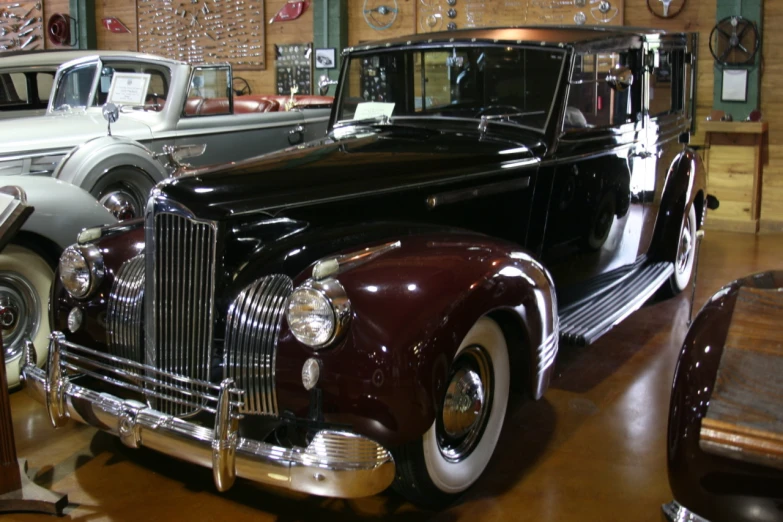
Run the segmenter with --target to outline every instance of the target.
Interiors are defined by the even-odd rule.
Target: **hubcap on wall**
[[[442,409],[442,414],[437,424],[437,436],[439,449],[446,460],[453,462],[458,462],[466,458],[474,450],[480,439],[486,425],[488,414],[491,409],[493,382],[491,362],[485,350],[481,346],[473,345],[462,351],[454,362]]]
[[[0,272],[0,306],[6,310],[0,317],[0,328],[2,328],[2,339],[6,362],[18,357],[21,353],[26,341],[32,339],[37,331],[41,306],[37,294],[29,281],[17,273],[9,272]]]

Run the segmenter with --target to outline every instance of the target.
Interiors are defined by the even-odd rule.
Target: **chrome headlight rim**
[[[293,291],[289,297],[286,307],[286,320],[291,332],[298,341],[316,351],[332,346],[344,336],[348,328],[352,314],[351,304],[344,287],[339,281],[333,278],[320,280],[308,279]],[[319,343],[314,343],[303,337],[293,328],[290,318],[291,309],[290,305],[297,292],[310,291],[317,293],[329,306],[332,314],[333,322],[332,330],[326,341]]]
[[[71,297],[79,299],[86,299],[93,295],[103,280],[105,273],[105,266],[103,257],[99,248],[91,244],[81,245],[76,245],[68,246],[63,252],[58,265],[60,282]],[[73,292],[62,279],[63,271],[63,267],[62,263],[66,253],[74,253],[80,256],[84,259],[89,275],[89,282],[86,288],[83,292]]]

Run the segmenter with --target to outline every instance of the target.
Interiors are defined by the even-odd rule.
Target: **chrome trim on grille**
[[[275,383],[276,350],[279,333],[285,311],[287,299],[293,288],[292,280],[284,275],[275,274],[261,278],[244,289],[230,306],[226,322],[226,330],[224,350],[224,378],[232,378],[239,387],[247,391],[245,406],[239,410],[243,413],[277,415],[278,411]]]
[[[163,198],[154,190],[147,207],[145,218],[147,293],[145,304],[147,308],[145,319],[146,341],[145,361],[148,366],[188,378],[208,381],[211,365],[214,315],[215,269],[217,244],[217,223],[209,221],[198,220],[187,210]],[[175,402],[163,403],[149,393],[150,406],[170,415],[185,416],[197,413],[199,408],[185,408]]]
[[[144,255],[139,255],[122,264],[116,275],[109,295],[107,317],[107,332],[109,353],[137,362],[142,362],[142,323],[144,287],[145,278],[144,269]],[[132,372],[137,372],[130,366],[126,369]]]

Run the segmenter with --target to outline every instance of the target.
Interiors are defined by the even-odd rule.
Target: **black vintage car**
[[[493,454],[502,426],[512,381],[537,400],[548,387],[559,342],[589,344],[659,291],[673,295],[688,286],[694,264],[694,239],[706,212],[705,174],[699,156],[686,145],[691,121],[692,70],[689,35],[630,29],[510,28],[427,34],[347,49],[326,138],[252,160],[190,171],[158,185],[150,195],[144,220],[86,232],[62,257],[51,303],[52,340],[48,370],[23,367],[28,389],[46,404],[55,427],[72,418],[116,434],[131,447],[146,446],[212,468],[217,489],[226,490],[237,476],[320,495],[351,497],[375,494],[392,484],[418,504],[441,506],[476,482]]]

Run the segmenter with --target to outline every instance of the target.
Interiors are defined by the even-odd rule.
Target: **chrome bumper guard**
[[[237,476],[258,482],[316,495],[351,498],[374,495],[386,489],[394,479],[395,465],[389,451],[373,441],[353,433],[328,430],[319,431],[306,448],[289,448],[240,437],[237,432],[243,392],[234,387],[232,379],[225,379],[220,385],[165,373],[149,366],[103,353],[66,341],[62,333],[53,332],[50,341],[47,370],[36,368],[33,343],[27,344],[21,364],[21,377],[27,393],[46,406],[52,425],[59,428],[70,418],[116,435],[125,445],[135,448],[143,446],[212,469],[215,485],[220,492],[229,489]],[[158,411],[141,402],[91,390],[70,381],[69,372],[84,374],[161,399],[191,403],[215,414],[214,430]]]
[[[662,510],[665,522],[709,522],[709,521],[691,512],[685,508],[676,501],[673,501],[662,505]]]

